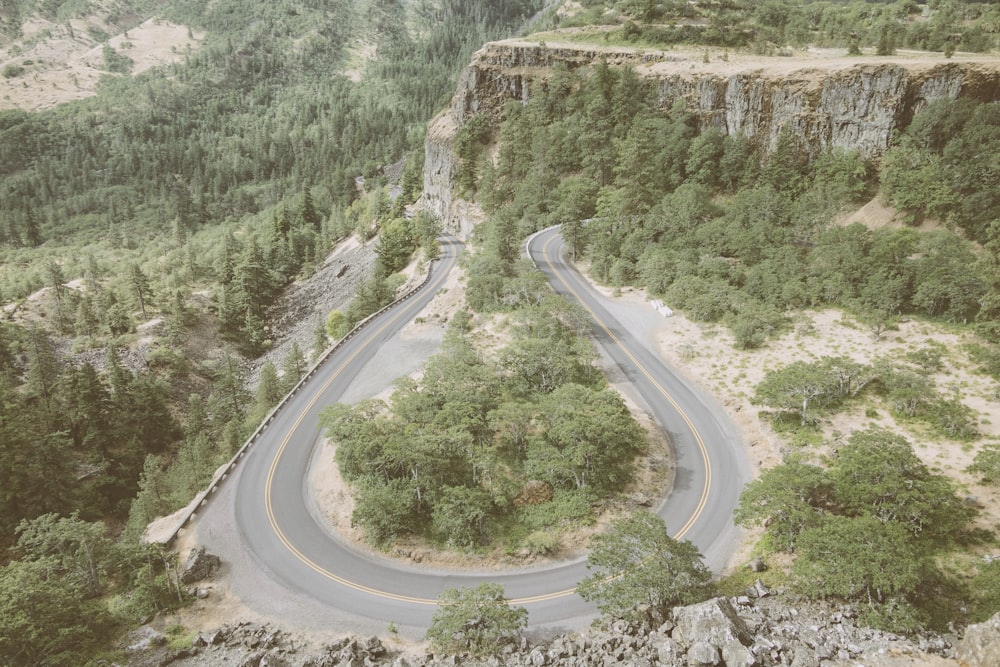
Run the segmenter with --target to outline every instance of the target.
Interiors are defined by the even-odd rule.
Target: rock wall
[[[603,59],[613,66],[630,66],[643,76],[654,79],[660,107],[669,109],[679,98],[698,118],[702,129],[717,127],[730,134],[742,133],[765,151],[773,147],[782,128],[791,126],[813,156],[828,147],[856,149],[868,157],[878,157],[886,150],[894,132],[907,126],[915,113],[932,100],[965,96],[991,101],[1000,99],[1000,59],[983,57],[947,60],[938,55],[902,58],[854,58],[827,56],[794,58],[741,56],[705,63],[701,58],[673,52],[560,44],[548,45],[510,40],[488,44],[476,53],[460,79],[450,105],[433,120],[427,133],[423,204],[441,218],[449,230],[465,238],[480,213],[454,196],[451,185],[457,159],[453,149],[455,134],[469,116],[483,112],[499,123],[507,100],[527,101],[533,84],[546,82],[557,62],[572,68],[591,65]]]

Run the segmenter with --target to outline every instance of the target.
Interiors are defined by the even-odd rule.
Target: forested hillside
[[[171,574],[171,556],[136,540],[149,520],[185,504],[304,370],[310,356],[393,296],[394,277],[418,246],[433,247],[435,220],[402,213],[420,195],[425,124],[449,99],[460,69],[486,40],[506,35],[542,8],[537,0],[5,1],[0,2],[0,35],[6,44],[41,20],[70,35],[75,21],[99,15],[86,35],[100,47],[103,74],[94,96],[39,112],[0,111],[0,548],[0,664],[86,665],[121,628],[187,600]],[[462,337],[469,318],[457,318],[445,348],[420,383],[402,384],[389,404],[333,408],[327,416],[345,474],[359,485],[359,522],[377,544],[408,531],[462,549],[499,537],[511,548],[551,549],[551,528],[590,520],[593,487],[615,490],[627,476],[642,435],[593,369],[576,315],[548,303],[537,274],[517,258],[520,239],[547,224],[562,223],[573,253],[599,283],[661,295],[695,321],[725,325],[739,349],[759,349],[790,328],[802,308],[840,307],[877,340],[910,317],[980,335],[968,352],[979,372],[1000,377],[998,102],[940,101],[916,117],[878,164],[843,150],[810,157],[790,131],[768,156],[744,137],[699,128],[682,106],[658,109],[653,89],[632,71],[594,62],[593,67],[558,68],[547,85],[505,108],[500,126],[474,115],[459,133],[457,186],[488,213],[467,270],[467,304],[479,316],[510,315],[513,342],[488,364]],[[830,358],[774,370],[753,395],[799,452],[748,490],[737,518],[747,526],[767,525],[761,553],[796,563],[778,572],[805,594],[858,604],[872,623],[907,631],[982,617],[1000,601],[1000,566],[970,566],[978,550],[996,542],[950,479],[916,461],[906,436],[860,428],[833,459],[826,445],[816,416],[869,399],[906,434],[980,447],[974,473],[998,479],[998,446],[979,443],[981,420],[951,391],[929,378],[942,356],[925,350],[873,366]],[[786,56],[788,46],[816,45],[875,56],[904,48],[981,51],[995,48],[1000,26],[996,4],[950,0],[880,2],[664,2],[558,2],[534,25],[570,38],[656,48],[680,43]],[[310,274],[335,242],[353,233],[378,241],[379,263],[348,310],[318,328],[314,350],[294,348],[279,368],[265,363],[253,393],[242,370],[273,343],[272,304],[292,281]],[[141,72],[109,43],[150,17],[186,27],[194,43],[169,66]],[[839,223],[842,214],[877,196],[901,212],[904,224],[876,229]],[[892,566],[840,572],[833,565],[864,561],[844,545],[874,544]],[[517,493],[535,478],[551,486],[556,503],[521,512]],[[17,56],[1,75],[30,91],[35,64]],[[622,443],[621,457],[603,458],[598,429]]]
[[[356,320],[392,296],[390,275],[434,229],[430,221],[402,222],[402,207],[418,196],[423,127],[452,90],[460,66],[483,41],[508,34],[534,11],[532,2],[223,2],[17,2],[0,4],[1,30],[10,39],[36,18],[63,24],[99,11],[99,24],[123,32],[154,15],[206,36],[174,65],[132,75],[128,61],[114,58],[94,97],[38,112],[0,111],[0,407],[0,542],[7,565],[0,571],[0,664],[80,664],[116,628],[184,599],[163,572],[164,559],[141,550],[134,541],[148,520],[185,504],[306,367],[311,350],[293,349],[280,370],[266,364],[256,399],[245,385],[241,369],[271,344],[269,307],[286,284],[309,273],[335,241],[357,230],[369,239],[394,218],[376,274],[347,315]],[[388,196],[386,166],[402,167],[401,195]],[[79,577],[65,558],[86,559]],[[5,71],[30,86],[30,73]],[[321,329],[315,346],[321,350],[330,339]]]

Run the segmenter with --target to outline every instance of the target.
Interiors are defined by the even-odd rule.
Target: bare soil
[[[95,94],[100,78],[113,75],[103,69],[103,47],[105,43],[134,62],[131,74],[139,74],[154,67],[180,61],[199,46],[206,34],[154,18],[104,41],[94,37],[116,31],[96,15],[83,19],[71,19],[61,24],[38,18],[26,22],[19,38],[0,47],[0,72],[9,65],[22,66],[24,73],[10,78],[0,77],[0,110],[17,108],[27,111],[43,110],[68,101],[86,98]]]

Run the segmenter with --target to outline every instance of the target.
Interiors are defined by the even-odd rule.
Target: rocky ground
[[[393,640],[350,636],[318,645],[270,624],[236,622],[188,636],[144,626],[128,637],[128,667],[210,667],[224,664],[239,667],[308,667],[361,666],[428,667],[440,665],[515,666],[663,665],[677,667],[714,666],[739,667],[787,665],[793,667],[844,667],[860,665],[874,667],[945,666],[991,667],[1000,664],[1000,613],[984,623],[968,627],[962,637],[931,635],[909,638],[860,626],[853,606],[835,606],[809,601],[765,587],[758,579],[744,594],[733,598],[719,597],[697,604],[673,609],[665,618],[643,624],[615,621],[580,632],[549,637],[529,636],[487,658],[436,654],[426,644],[398,647]],[[189,561],[189,571],[201,567],[200,575],[211,571],[211,555]]]
[[[261,366],[269,360],[279,369],[295,343],[308,360],[313,360],[317,326],[325,322],[331,310],[344,310],[358,290],[362,282],[372,276],[377,257],[374,250],[377,240],[362,244],[355,236],[337,245],[334,250],[308,279],[295,282],[284,290],[269,314],[273,345],[265,354],[250,363],[246,384],[251,390],[256,387]]]

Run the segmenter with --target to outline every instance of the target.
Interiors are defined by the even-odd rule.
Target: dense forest
[[[186,504],[307,367],[308,358],[359,319],[392,298],[392,277],[418,245],[430,249],[437,228],[430,218],[403,219],[402,207],[419,196],[424,124],[450,95],[459,69],[485,40],[506,35],[534,12],[533,2],[224,2],[17,2],[0,4],[3,35],[14,38],[33,16],[60,23],[102,8],[108,22],[124,32],[152,14],[206,33],[205,40],[171,66],[129,76],[129,63],[112,56],[96,96],[40,112],[0,111],[0,301],[6,305],[0,327],[0,560],[0,663],[14,665],[80,665],[120,627],[186,600],[171,576],[167,555],[135,541],[149,520]],[[279,368],[265,364],[256,393],[245,385],[245,362],[270,346],[269,308],[285,284],[309,273],[334,242],[357,230],[368,239],[383,229],[378,268],[347,311],[328,330],[319,323],[315,350],[293,348]],[[403,165],[400,193],[389,196],[385,167]],[[133,348],[152,338],[152,345],[137,364]],[[375,47],[366,59],[359,44]]]

